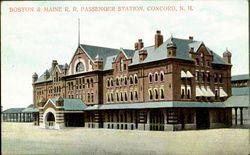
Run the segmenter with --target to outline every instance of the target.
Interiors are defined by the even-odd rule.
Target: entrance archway
[[[46,128],[54,128],[55,126],[55,117],[53,113],[52,112],[48,112],[45,118],[45,122]]]

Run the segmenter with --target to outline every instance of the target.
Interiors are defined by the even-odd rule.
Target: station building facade
[[[210,49],[201,41],[197,41],[190,37],[187,39],[182,39],[171,37],[164,41],[163,36],[159,30],[155,35],[153,46],[145,46],[141,38],[135,44],[135,49],[126,49],[122,48],[118,49],[79,44],[69,64],[61,65],[55,60],[53,61],[50,69],[47,69],[40,77],[34,72],[33,79],[33,96],[34,108],[38,108],[39,112],[35,113],[34,118],[35,124],[45,128],[55,128],[59,129],[68,126],[83,126],[89,128],[103,128],[131,130],[166,130],[170,131],[181,130],[210,128],[227,127],[231,126],[232,122],[232,108],[226,107],[224,103],[231,94],[231,53],[227,50],[220,56]]]

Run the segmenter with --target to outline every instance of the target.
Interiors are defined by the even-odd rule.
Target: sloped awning
[[[181,78],[186,78],[187,76],[187,75],[182,69],[181,74]]]
[[[210,97],[210,96],[209,92],[204,88],[206,87],[201,87],[201,91],[203,92],[205,98],[206,97]]]
[[[187,71],[186,76],[187,74],[187,78],[191,78],[194,77],[190,71]]]
[[[196,97],[199,97],[204,96],[204,95],[200,88],[197,86],[196,89]]]
[[[227,97],[228,96],[227,93],[222,89],[224,88],[220,88],[220,92],[219,96],[222,97]]]
[[[210,97],[214,97],[215,95],[210,88],[211,87],[207,87],[207,92],[208,92]]]

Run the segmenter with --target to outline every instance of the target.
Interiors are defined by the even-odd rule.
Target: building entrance
[[[54,128],[55,126],[55,118],[52,112],[48,112],[46,116],[45,122],[46,120],[45,124],[46,122],[45,126],[46,124],[46,128]]]
[[[163,131],[164,129],[164,117],[163,112],[159,110],[160,111],[151,111],[150,114],[150,130],[154,130]]]
[[[208,129],[209,127],[209,113],[207,109],[197,109],[196,111],[196,115],[197,129]]]

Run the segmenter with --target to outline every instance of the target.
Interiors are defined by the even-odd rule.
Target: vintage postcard
[[[1,127],[2,138],[1,155],[13,154],[123,154],[246,154],[250,153],[249,142],[249,29],[248,1],[239,1],[97,1],[27,1],[15,2],[5,1],[1,3]]]

